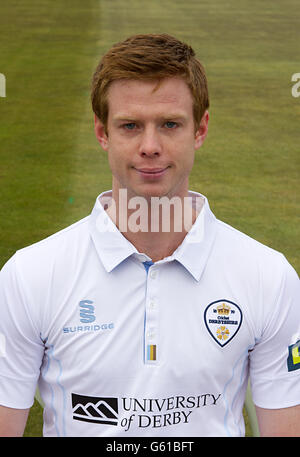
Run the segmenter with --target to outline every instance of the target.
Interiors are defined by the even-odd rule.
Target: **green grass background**
[[[170,33],[191,44],[206,68],[211,100],[209,134],[204,146],[198,151],[189,187],[206,195],[216,216],[260,241],[284,253],[299,274],[300,270],[299,208],[300,168],[299,150],[300,138],[300,100],[291,96],[291,75],[300,71],[299,31],[300,11],[297,0],[203,0],[146,0],[78,0],[53,2],[49,0],[12,0],[1,3],[0,26],[0,72],[6,75],[6,98],[0,98],[0,268],[19,249],[43,238],[87,215],[91,211],[97,194],[112,187],[106,155],[99,147],[93,132],[93,118],[89,98],[91,76],[100,56],[114,43],[134,33]],[[41,436],[41,407],[36,402],[30,413],[25,436]],[[247,436],[252,434],[247,424]]]

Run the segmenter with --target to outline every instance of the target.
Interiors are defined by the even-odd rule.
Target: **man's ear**
[[[104,150],[107,150],[108,146],[108,136],[104,125],[95,114],[94,121],[95,126],[94,128],[96,137],[101,146]]]
[[[199,149],[202,145],[207,135],[208,129],[209,114],[207,110],[206,110],[201,120],[199,127],[196,132],[195,137],[195,149]]]

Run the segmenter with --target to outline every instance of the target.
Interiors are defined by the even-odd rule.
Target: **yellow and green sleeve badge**
[[[300,340],[299,340],[294,344],[289,346],[288,349],[289,352],[287,361],[288,371],[293,371],[299,369],[300,369]]]

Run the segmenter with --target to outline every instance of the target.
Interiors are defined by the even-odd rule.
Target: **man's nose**
[[[144,130],[141,136],[141,140],[140,144],[139,151],[142,156],[156,156],[160,155],[162,151],[162,147],[161,140],[159,134],[154,126],[149,126],[144,129]]]

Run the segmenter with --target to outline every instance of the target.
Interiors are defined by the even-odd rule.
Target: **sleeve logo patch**
[[[204,314],[204,318],[205,324],[209,333],[218,344],[219,346],[223,347],[231,341],[240,328],[243,318],[241,309],[238,305],[228,300],[223,299],[213,302],[206,307]]]
[[[300,369],[300,340],[299,340],[294,344],[289,346],[288,349],[288,356],[287,360],[288,372]]]

